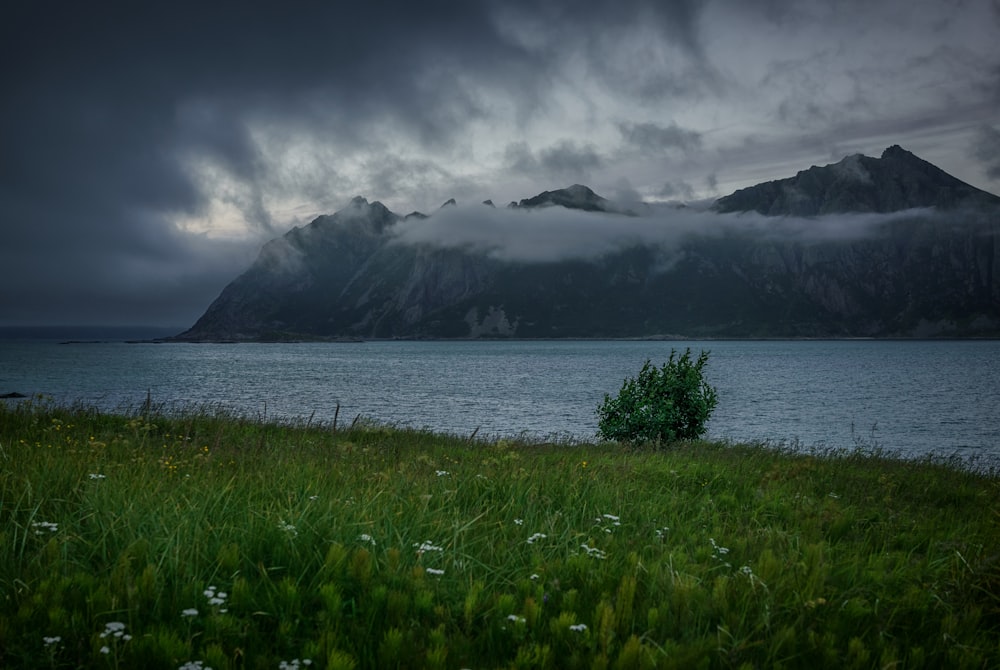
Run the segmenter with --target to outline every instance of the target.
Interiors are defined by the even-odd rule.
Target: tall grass
[[[979,668],[1000,666],[1000,476],[940,463],[887,458],[876,453],[804,454],[762,446],[692,442],[651,454],[608,444],[575,445],[482,441],[363,424],[335,432],[328,426],[284,425],[212,413],[110,415],[31,403],[0,406],[0,667],[301,668],[677,668],[836,667]]]

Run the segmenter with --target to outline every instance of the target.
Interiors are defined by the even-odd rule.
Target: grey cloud
[[[695,192],[693,187],[683,179],[665,182],[663,186],[658,190],[657,195],[665,198],[687,200],[694,198]]]
[[[507,145],[504,156],[508,168],[512,171],[530,174],[543,174],[574,177],[584,177],[604,165],[605,161],[593,144],[581,144],[568,139],[563,139],[535,153],[525,142],[514,142]]]
[[[985,174],[992,180],[1000,180],[1000,130],[992,126],[984,125],[978,131],[974,148],[974,156],[983,166]]]
[[[539,3],[523,0],[505,4],[502,12],[525,48],[544,59],[549,65],[575,60],[585,63],[588,73],[608,89],[618,93],[652,101],[685,96],[700,96],[717,85],[719,77],[711,65],[702,45],[700,20],[705,4],[694,0],[638,0],[582,3],[569,0]]]
[[[700,148],[702,139],[701,133],[682,128],[673,122],[669,125],[665,126],[649,122],[638,123],[620,122],[618,128],[625,142],[630,146],[644,153],[655,154],[676,150],[684,152]]]
[[[647,205],[638,216],[579,211],[558,207],[530,210],[465,206],[446,208],[423,220],[409,220],[399,225],[394,242],[398,244],[425,244],[446,248],[459,248],[488,255],[499,260],[532,263],[577,259],[590,260],[637,245],[649,245],[668,253],[678,251],[685,240],[695,236],[710,237],[739,232],[747,233],[758,239],[794,241],[808,244],[827,241],[860,239],[873,234],[881,225],[892,221],[933,216],[930,210],[912,210],[890,214],[847,214],[808,218],[768,217],[754,213],[720,214],[702,208],[667,205]]]
[[[87,298],[95,319],[120,304],[120,319],[148,318],[156,309],[130,297],[131,286],[142,286],[159,304],[188,306],[184,322],[194,319],[213,297],[221,274],[243,251],[177,230],[177,220],[203,217],[219,202],[233,206],[251,227],[250,249],[292,222],[274,203],[308,216],[353,195],[433,202],[483,189],[495,197],[504,180],[531,183],[626,175],[645,192],[667,166],[633,149],[658,146],[687,178],[711,170],[775,178],[819,150],[803,144],[822,136],[829,151],[836,135],[853,149],[882,149],[899,137],[870,146],[872,136],[994,124],[1000,68],[993,51],[915,49],[947,60],[909,60],[903,74],[947,66],[953,85],[927,91],[942,104],[912,112],[920,123],[898,113],[872,119],[794,106],[784,110],[800,129],[769,141],[770,153],[720,149],[717,138],[729,129],[687,129],[681,115],[703,100],[736,105],[756,82],[726,82],[728,38],[759,26],[759,17],[791,28],[812,27],[822,18],[849,49],[857,26],[897,27],[886,19],[903,8],[917,18],[935,4],[878,3],[774,0],[702,2],[695,0],[436,0],[294,5],[222,2],[9,2],[0,25],[0,224],[0,264],[16,270],[3,288],[0,321],[38,316],[48,304],[52,321],[60,321]],[[594,129],[616,118],[627,153],[571,127],[543,139],[529,133],[562,121],[554,113],[586,118]],[[448,161],[456,155],[484,155],[507,142],[504,167],[465,176]],[[788,99],[786,86],[808,93],[814,84],[807,72],[775,78],[774,100]],[[680,123],[648,123],[651,108]],[[753,130],[742,129],[725,139],[731,148]],[[903,26],[885,39],[914,41]],[[622,108],[639,108],[637,119],[623,118]],[[878,81],[860,93],[878,99]]]
[[[601,167],[604,162],[593,144],[579,144],[570,140],[562,140],[554,145],[542,150],[539,155],[539,163],[548,172],[563,175],[587,175],[590,171]]]

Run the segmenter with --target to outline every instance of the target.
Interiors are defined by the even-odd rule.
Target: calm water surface
[[[375,342],[340,344],[62,344],[40,341],[0,341],[0,392],[42,393],[62,402],[80,402],[112,410],[138,407],[149,392],[155,402],[174,410],[215,405],[256,416],[331,422],[339,402],[341,424],[361,415],[378,421],[453,433],[491,436],[523,434],[533,437],[592,438],[596,430],[595,409],[606,393],[615,394],[626,376],[634,376],[647,358],[661,364],[673,349],[711,350],[706,376],[719,390],[719,405],[709,424],[709,436],[737,441],[764,440],[813,447],[852,447],[858,439],[907,454],[974,455],[1000,456],[1000,341],[929,341],[598,342]]]

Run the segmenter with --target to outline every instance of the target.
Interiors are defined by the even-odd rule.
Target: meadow
[[[140,411],[118,414],[52,406],[39,399],[0,405],[0,667],[16,668],[527,668],[1000,668],[1000,472],[951,462],[900,459],[867,447],[848,452],[809,453],[773,445],[678,442],[654,451],[613,444],[566,444],[451,436],[358,422],[349,427],[270,422],[213,411],[170,416]]]

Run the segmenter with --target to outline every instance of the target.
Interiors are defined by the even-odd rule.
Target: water
[[[0,393],[46,394],[59,402],[79,402],[111,410],[139,407],[149,393],[155,403],[171,409],[222,407],[253,416],[332,422],[338,403],[340,425],[360,415],[377,421],[464,435],[498,436],[523,434],[535,438],[590,439],[597,432],[595,409],[606,393],[616,394],[625,376],[634,376],[647,358],[659,365],[673,349],[712,350],[705,374],[719,392],[719,405],[708,426],[709,437],[741,441],[761,440],[817,448],[850,448],[861,442],[910,455],[932,454],[1000,458],[1000,341],[777,341],[657,342],[584,341],[311,343],[307,344],[60,344],[49,341],[0,341]]]

